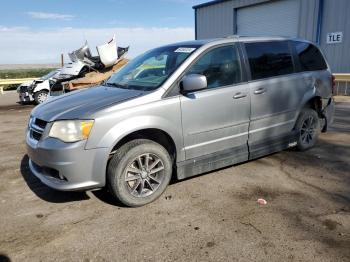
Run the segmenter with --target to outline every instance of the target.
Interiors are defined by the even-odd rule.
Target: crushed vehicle
[[[128,63],[128,59],[120,59],[116,64],[109,68],[100,70],[98,71],[93,71],[85,74],[85,76],[80,78],[70,80],[62,83],[62,91],[57,93],[59,93],[60,94],[80,89],[98,85],[109,78],[112,74],[119,70],[126,64]]]
[[[72,80],[81,79],[85,77],[89,73],[96,73],[93,75],[97,75],[100,73],[104,74],[105,73],[112,70],[111,75],[115,70],[114,65],[118,64],[122,60],[123,60],[129,49],[129,47],[118,47],[114,35],[113,38],[107,43],[96,47],[98,56],[92,56],[87,40],[82,47],[68,54],[69,55],[71,62],[64,66],[59,74],[55,76],[51,90],[50,95],[55,96],[60,95],[66,92],[72,91],[74,89],[66,88],[70,86],[64,84]],[[101,83],[104,79],[96,84]]]
[[[78,89],[87,87],[99,84],[109,78],[112,74],[118,70],[129,61],[123,57],[128,53],[129,47],[117,47],[115,36],[107,43],[96,47],[98,56],[92,56],[87,40],[82,47],[68,54],[71,60],[72,61],[63,67],[63,68],[55,70],[44,76],[36,80],[35,80],[21,84],[17,89],[21,103],[35,101],[36,104],[41,104],[49,98]]]
[[[101,85],[69,93],[40,105],[31,112],[26,137],[30,171],[49,187],[64,191],[97,189],[106,187],[113,196],[127,206],[141,206],[156,200],[165,190],[172,178],[183,179],[224,167],[252,160],[292,147],[302,151],[312,148],[315,144],[320,132],[326,132],[333,119],[334,109],[333,91],[335,83],[328,64],[319,48],[311,42],[299,39],[279,37],[244,37],[235,36],[222,39],[201,40],[172,44],[154,49],[132,60]]]
[[[56,75],[57,76],[60,73],[61,69],[57,69],[50,72],[46,75],[41,77],[38,79],[28,82],[22,84],[17,88],[17,92],[19,95],[19,99],[21,103],[30,102],[35,101],[36,104],[40,104],[44,102],[47,98],[49,94],[50,90],[50,86],[52,85],[52,81]]]

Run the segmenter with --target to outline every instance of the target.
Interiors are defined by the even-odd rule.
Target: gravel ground
[[[29,172],[24,140],[25,125],[33,105],[17,105],[17,93],[11,92],[0,97],[0,261],[181,261],[350,261],[350,97],[337,98],[336,119],[330,131],[321,135],[319,142],[313,149],[303,153],[290,150],[193,178],[171,184],[162,197],[152,204],[139,208],[128,208],[120,206],[103,190],[90,192],[58,192],[45,186]],[[257,198],[266,198],[267,206],[258,206]]]

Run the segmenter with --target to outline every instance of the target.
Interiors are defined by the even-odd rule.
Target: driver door
[[[243,161],[248,160],[248,149],[247,144],[250,113],[250,104],[249,87],[242,79],[241,63],[236,45],[231,44],[214,48],[208,51],[203,55],[191,66],[186,74],[198,74],[205,75],[209,86],[204,90],[189,93],[180,97],[182,113],[182,122],[186,160],[191,160],[202,159],[210,166],[212,161],[213,167],[218,168],[218,162],[222,166],[228,165]]]

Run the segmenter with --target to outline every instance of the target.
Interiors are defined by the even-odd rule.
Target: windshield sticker
[[[173,52],[182,53],[191,53],[197,48],[188,48],[182,47],[177,49]]]

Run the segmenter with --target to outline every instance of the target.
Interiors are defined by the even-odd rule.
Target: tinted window
[[[210,51],[204,55],[193,65],[192,65],[187,74],[198,74],[205,75],[207,79],[208,88],[213,88],[230,85],[241,82],[241,72],[239,60],[235,46],[226,46],[214,49]]]
[[[275,42],[265,42],[247,43],[245,44],[250,66],[253,80],[293,73],[294,69],[293,65],[292,58],[289,48],[288,42],[283,41]]]
[[[300,71],[310,71],[323,70],[327,69],[327,66],[325,61],[321,53],[318,48],[311,44],[302,42],[293,42],[294,47],[295,45],[296,52],[299,58],[300,66]]]

